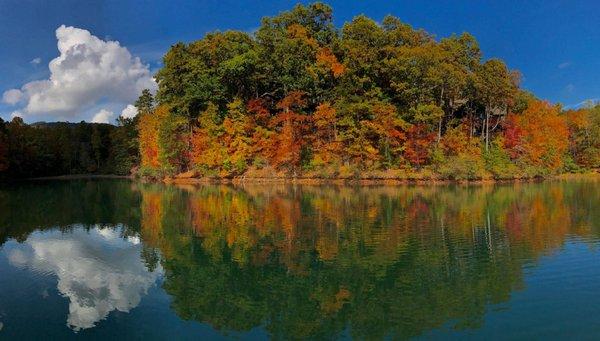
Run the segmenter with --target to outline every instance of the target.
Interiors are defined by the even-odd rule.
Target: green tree
[[[138,99],[136,100],[135,105],[138,111],[138,113],[149,113],[153,111],[155,106],[155,102],[154,97],[150,91],[149,89],[144,89]]]
[[[158,135],[158,159],[164,172],[169,175],[173,175],[183,170],[188,166],[187,161],[188,142],[189,138],[187,129],[188,125],[187,119],[182,115],[169,111],[160,124]]]
[[[491,59],[482,64],[475,72],[473,82],[477,100],[483,105],[484,109],[482,129],[482,136],[485,142],[486,152],[489,148],[490,132],[490,121],[493,116],[507,115],[509,105],[516,89],[515,80],[511,77],[511,73],[503,62],[497,59]]]

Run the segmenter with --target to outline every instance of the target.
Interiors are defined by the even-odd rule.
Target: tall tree
[[[149,89],[144,89],[138,99],[136,100],[135,105],[138,111],[138,113],[143,113],[145,114],[150,113],[154,110],[155,102],[154,97],[150,91]]]
[[[514,80],[504,62],[497,59],[491,59],[482,64],[476,71],[473,82],[476,93],[477,99],[483,105],[484,109],[482,129],[482,136],[485,142],[485,149],[489,150],[490,121],[493,116],[501,116],[507,114],[516,88]]]

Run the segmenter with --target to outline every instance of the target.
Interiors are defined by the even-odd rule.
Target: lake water
[[[0,187],[0,339],[307,339],[379,339],[384,338],[465,339],[600,338],[600,180],[589,179],[538,183],[479,186],[380,187],[293,186],[289,185],[207,186],[169,186],[117,180],[85,180],[28,182]]]

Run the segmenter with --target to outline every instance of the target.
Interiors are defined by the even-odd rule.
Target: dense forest
[[[163,58],[163,67],[157,73],[158,90],[156,95],[144,90],[136,104],[139,114],[134,120],[120,120],[118,127],[84,124],[74,126],[32,127],[14,121],[0,126],[0,173],[18,176],[57,173],[102,172],[124,174],[133,169],[138,175],[159,178],[187,172],[189,176],[224,177],[266,177],[444,179],[500,179],[523,178],[600,168],[600,108],[592,105],[576,110],[568,110],[539,99],[519,87],[520,73],[509,69],[500,59],[484,59],[475,38],[467,33],[439,39],[422,30],[414,29],[396,17],[388,16],[379,22],[361,15],[339,28],[333,25],[332,9],[322,2],[305,6],[299,5],[274,17],[265,17],[256,32],[228,31],[210,33],[197,42],[174,44]]]
[[[118,119],[118,126],[107,124],[88,123],[84,122],[76,123],[59,122],[55,123],[41,123],[25,124],[20,117],[15,117],[11,122],[5,122],[0,118],[0,180],[7,179],[78,174],[115,174],[122,175],[129,174],[138,162],[139,157],[137,141],[136,119]]]

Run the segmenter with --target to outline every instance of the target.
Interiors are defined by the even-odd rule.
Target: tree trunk
[[[485,147],[486,152],[488,151],[489,147],[489,120],[490,114],[489,116],[489,111],[486,107],[485,129]]]
[[[192,146],[193,130],[193,125],[190,117],[189,119],[188,117],[189,135],[187,141],[187,147],[188,157],[190,154],[191,155]],[[191,158],[187,157],[185,161],[185,167],[186,171],[190,171],[191,165],[190,159]]]
[[[469,140],[471,140],[473,138],[474,134],[474,128],[473,117],[473,113],[469,108]]]
[[[444,88],[442,87],[439,100],[439,106],[443,113],[438,123],[438,130],[437,143],[439,144],[441,140],[442,126],[445,113],[443,110],[443,100]]]

